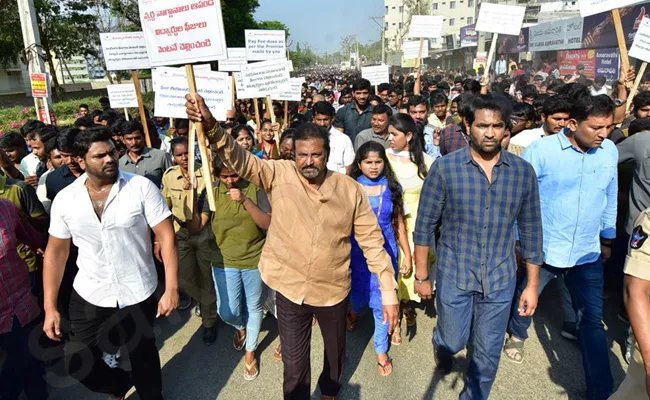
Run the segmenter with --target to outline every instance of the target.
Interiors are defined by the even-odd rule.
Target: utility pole
[[[385,30],[384,21],[383,23],[384,16],[380,16],[382,17],[368,17],[372,20],[380,27],[381,33],[381,45],[382,53],[381,60],[382,64],[386,64],[385,55]],[[381,25],[378,21],[378,18],[379,19],[383,20],[382,21]]]
[[[356,46],[357,64],[357,69],[360,70],[361,68],[361,63],[359,51],[359,35],[357,34],[355,35],[356,41]]]

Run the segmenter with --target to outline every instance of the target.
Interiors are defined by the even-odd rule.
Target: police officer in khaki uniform
[[[191,236],[185,226],[187,221],[192,219],[187,193],[190,186],[188,171],[189,162],[187,137],[176,137],[170,143],[172,156],[176,165],[170,168],[164,173],[162,181],[162,193],[172,211],[179,256],[179,279],[180,289],[199,302],[203,328],[203,341],[205,345],[212,345],[216,340],[217,332],[216,325],[217,321],[216,296],[212,275],[211,262],[211,250],[214,239],[211,229],[205,228],[199,235]],[[196,171],[197,185],[197,193],[204,193],[205,182],[199,167]]]
[[[630,239],[625,266],[625,279],[624,296],[626,307],[633,332],[633,348],[632,355],[625,379],[615,393],[611,396],[609,400],[627,400],[646,399],[650,398],[650,241],[647,237],[650,233],[650,207],[641,213],[635,222]]]

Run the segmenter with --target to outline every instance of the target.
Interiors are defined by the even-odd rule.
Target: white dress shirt
[[[49,215],[51,206],[51,200],[47,196],[46,180],[48,175],[55,169],[51,168],[42,175],[39,179],[36,191],[37,196],[39,200],[42,204],[45,210]]]
[[[120,171],[116,182],[112,187],[105,204],[101,220],[96,215],[85,184],[87,179],[87,174],[81,176],[58,194],[52,204],[49,234],[60,239],[70,239],[79,250],[77,262],[79,270],[72,286],[82,298],[95,306],[123,308],[144,301],[153,293],[157,286],[157,275],[153,257],[150,227],[154,227],[170,216],[171,212],[159,190],[149,179],[136,175]]]
[[[541,128],[529,129],[525,130],[516,135],[511,139],[510,144],[524,147],[527,147],[534,142],[546,136],[543,127],[539,127]]]
[[[355,155],[353,146],[350,137],[331,126],[330,133],[330,152],[327,164],[327,169],[333,171],[345,174],[346,172],[346,167],[353,163]]]

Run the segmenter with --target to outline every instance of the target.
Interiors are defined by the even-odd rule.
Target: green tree
[[[19,56],[24,48],[21,29],[19,29],[20,25],[20,21],[17,4],[17,0],[0,0],[0,7],[3,11],[3,15],[0,19],[0,67],[6,68],[10,65],[18,62]]]
[[[287,39],[290,35],[290,31],[288,27],[283,23],[279,21],[273,21],[262,21],[258,22],[258,29],[275,30],[284,30],[286,33],[286,37]]]

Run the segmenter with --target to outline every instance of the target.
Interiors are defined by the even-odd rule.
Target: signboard
[[[598,75],[604,75],[609,82],[618,79],[619,73],[619,52],[618,48],[612,48],[610,49],[584,50],[575,50],[559,51],[557,56],[558,66],[561,76],[570,75],[575,73],[577,64],[581,64],[585,66],[583,74],[589,79],[593,79]]]
[[[103,55],[107,70],[112,71],[126,70],[149,69],[150,65],[147,49],[143,32],[119,32],[117,33],[100,33],[100,37]]]
[[[32,97],[40,98],[44,98],[48,97],[48,81],[46,73],[32,73],[30,77],[32,92]]]
[[[583,20],[582,18],[574,18],[566,20],[561,20],[529,27],[528,40],[528,45],[529,51],[540,51],[559,50],[576,49],[581,48]]]
[[[151,66],[161,66],[219,60],[227,59],[225,36],[220,2],[215,0],[138,0],[140,17],[146,43]]]
[[[610,11],[600,14],[588,16],[584,18],[584,23],[582,41],[582,48],[593,48],[618,47],[618,43],[614,25]],[[625,40],[627,44],[632,42],[643,18],[647,13],[647,9],[645,5],[638,5],[640,6],[628,7],[619,9]]]
[[[211,71],[211,65],[209,64],[195,64],[194,66],[193,64],[193,69],[195,72],[198,71]]]
[[[478,46],[478,34],[475,29],[475,25],[468,25],[470,26],[462,27],[460,30],[461,47],[471,47]]]
[[[133,83],[128,84],[117,84],[107,85],[106,88],[108,92],[108,96],[110,101],[111,107],[116,108],[137,108],[139,107],[137,99],[136,89]]]
[[[642,21],[636,34],[632,45],[628,53],[629,56],[646,62],[650,62],[650,18],[646,17]]]
[[[378,66],[362,67],[362,78],[369,80],[371,85],[377,86],[382,83],[386,83],[390,82],[389,77],[389,65],[380,65]]]
[[[485,65],[487,61],[487,52],[477,52],[476,58],[474,60],[473,64],[473,68],[476,72],[480,66],[481,67],[485,68]]]
[[[481,3],[478,19],[476,25],[476,30],[480,32],[488,32],[506,35],[518,35],[522,26],[524,16],[526,7],[509,5],[486,3]]]
[[[509,36],[499,35],[497,41],[498,46],[496,50],[497,54],[513,54],[527,52],[528,50],[528,46],[529,28],[522,28],[517,36]]]
[[[411,41],[405,40],[402,45],[403,57],[405,59],[417,59],[419,54],[420,46],[420,40]],[[428,58],[429,56],[429,41],[424,39],[422,47],[422,54],[421,59]]]
[[[305,77],[299,77],[297,78],[291,78],[290,81],[291,87],[289,91],[276,94],[271,96],[273,100],[284,101],[294,101],[299,102],[302,98],[302,86],[305,81]]]
[[[641,3],[644,1],[642,0],[578,0],[580,11],[581,16],[585,17],[619,8],[621,8]]]
[[[239,99],[250,99],[255,97],[257,97],[253,95],[256,94],[251,92],[246,91],[246,89],[243,82],[242,73],[234,72],[233,73],[235,80],[236,98]]]
[[[246,44],[246,57],[248,61],[258,61],[280,59],[286,59],[286,35],[284,30],[249,30],[245,30]]]
[[[227,60],[219,61],[218,70],[226,72],[239,72],[243,66],[247,64],[246,55],[246,48],[228,48],[227,51],[228,56]]]
[[[155,116],[175,118],[187,118],[185,107],[185,96],[189,90],[185,68],[175,68],[161,67],[156,69],[158,84],[158,88],[155,93]],[[224,121],[226,117],[226,111],[232,108],[232,99],[229,86],[230,76],[223,72],[214,72],[196,71],[195,76],[197,91],[205,100],[206,104],[217,120]]]
[[[285,92],[291,89],[290,80],[290,76],[287,59],[271,60],[249,64],[242,68],[242,78],[246,93],[252,94],[252,97],[263,97],[274,94]]]
[[[438,38],[442,36],[443,16],[433,16],[413,15],[411,19],[409,30],[408,37],[413,38]]]

